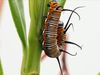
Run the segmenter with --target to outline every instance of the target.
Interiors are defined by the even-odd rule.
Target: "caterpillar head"
[[[52,1],[50,2],[49,2],[48,6],[50,7],[50,11],[48,12],[52,12],[51,13],[55,11],[62,11],[62,9],[59,3],[57,2]]]

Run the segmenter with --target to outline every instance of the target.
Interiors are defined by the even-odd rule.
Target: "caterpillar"
[[[52,58],[56,58],[58,62],[61,72],[62,75],[63,75],[63,74],[60,63],[59,58],[59,57],[61,54],[61,52],[64,52],[69,54],[73,56],[76,56],[77,54],[78,53],[72,54],[64,50],[64,45],[65,47],[66,43],[75,45],[82,49],[82,47],[75,43],[70,41],[66,41],[66,33],[69,28],[72,24],[73,27],[73,24],[68,22],[70,21],[70,20],[73,13],[77,14],[79,17],[80,20],[80,17],[78,13],[74,11],[77,9],[82,7],[78,7],[73,10],[67,9],[62,9],[62,8],[58,2],[52,1],[48,3],[49,8],[48,15],[46,16],[44,29],[43,34],[43,48],[46,55]],[[65,28],[63,22],[60,22],[60,18],[62,10],[63,11],[71,11],[71,13],[65,26]]]

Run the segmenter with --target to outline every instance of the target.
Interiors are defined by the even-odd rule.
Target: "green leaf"
[[[17,32],[22,43],[23,51],[23,57],[21,69],[21,74],[25,75],[23,73],[25,72],[25,68],[27,57],[27,52],[28,48],[26,47],[28,47],[27,43],[28,45],[27,41],[26,28],[25,19],[24,14],[23,1],[24,0],[9,0],[9,4],[11,12],[13,19],[13,20],[15,24],[16,30],[17,28]]]
[[[24,0],[9,0],[10,9],[12,14],[13,20],[15,24],[18,34],[22,42],[23,46],[26,46],[27,45],[26,36],[26,27],[24,15],[23,1]]]
[[[64,5],[66,1],[67,0],[58,0],[61,6],[64,7]]]
[[[0,75],[3,75],[3,71],[1,61],[0,62]]]

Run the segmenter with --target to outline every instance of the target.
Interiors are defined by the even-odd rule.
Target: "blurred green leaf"
[[[23,46],[26,46],[27,45],[26,36],[26,27],[24,15],[23,1],[24,0],[9,0],[10,9],[11,11],[14,22],[19,36],[22,42]]]
[[[3,71],[1,61],[0,62],[0,75],[3,75]]]
[[[100,71],[99,73],[96,75],[100,75]]]

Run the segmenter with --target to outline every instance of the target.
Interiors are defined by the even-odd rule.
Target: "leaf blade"
[[[26,36],[26,27],[24,15],[23,1],[24,0],[9,0],[9,4],[12,16],[13,20],[15,24],[15,26],[17,30],[17,32],[20,38],[23,45],[26,46],[27,45]]]

